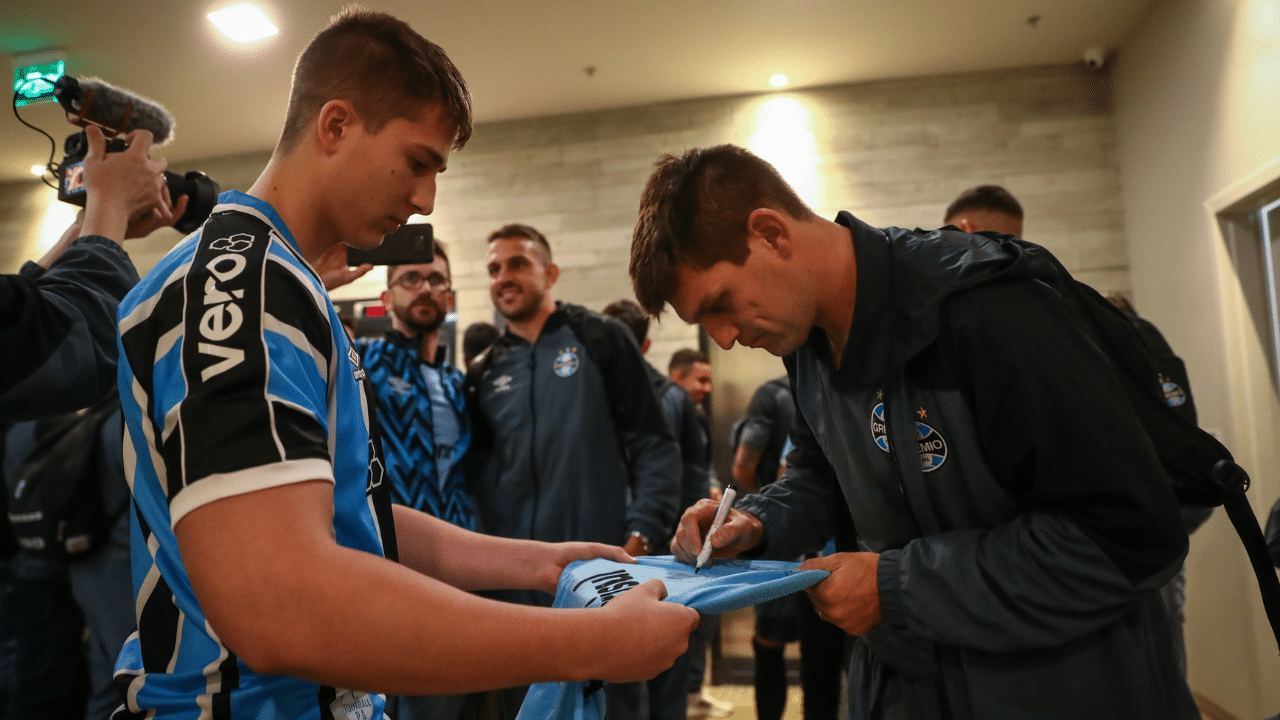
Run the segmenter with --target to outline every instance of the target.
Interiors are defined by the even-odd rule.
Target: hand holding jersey
[[[596,664],[589,674],[592,678],[618,683],[648,680],[670,667],[688,649],[688,637],[699,622],[698,612],[692,608],[664,601],[668,594],[663,581],[654,579],[625,591],[598,611],[613,614],[606,625],[618,629],[617,648],[627,648],[626,652],[615,653],[609,658]]]
[[[628,563],[635,563],[634,557],[626,552],[624,548],[600,543],[580,542],[564,542],[545,545],[550,557],[537,574],[537,588],[550,594],[555,594],[562,574],[566,567],[575,561],[599,558]],[[664,591],[658,599],[666,596]]]
[[[828,579],[808,589],[808,593],[820,618],[839,627],[850,635],[861,635],[883,621],[877,576],[878,553],[868,552],[838,553],[806,560],[799,568],[803,570],[825,570],[831,573]]]

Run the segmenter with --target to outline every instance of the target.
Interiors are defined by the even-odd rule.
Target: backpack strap
[[[503,345],[503,341],[501,337],[473,359],[466,369],[463,390],[465,408],[471,419],[472,431],[472,443],[468,456],[476,460],[490,450],[494,443],[494,432],[480,407],[480,383]]]
[[[1049,285],[1074,307],[1102,352],[1112,361],[1138,418],[1154,446],[1180,502],[1205,506],[1223,505],[1244,547],[1256,575],[1265,610],[1277,643],[1280,648],[1280,582],[1271,563],[1257,518],[1245,494],[1251,484],[1247,472],[1235,462],[1229,450],[1212,435],[1167,404],[1159,384],[1150,349],[1129,319],[1092,288],[1077,281],[1055,260],[1059,278]]]
[[[1280,645],[1280,580],[1272,563],[1259,522],[1245,494],[1228,494],[1222,505],[1229,517],[1244,546],[1258,581],[1265,612],[1279,647]]]

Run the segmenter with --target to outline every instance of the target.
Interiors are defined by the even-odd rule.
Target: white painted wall
[[[1167,0],[1156,5],[1123,46],[1113,74],[1116,128],[1133,287],[1138,310],[1157,324],[1187,363],[1202,424],[1218,432],[1253,478],[1252,504],[1263,520],[1280,489],[1280,405],[1234,271],[1207,203],[1219,205],[1280,174],[1280,68],[1280,0]],[[1265,717],[1280,711],[1280,662],[1246,558],[1225,515],[1220,511],[1193,538],[1188,564],[1187,637],[1192,688],[1241,718]]]

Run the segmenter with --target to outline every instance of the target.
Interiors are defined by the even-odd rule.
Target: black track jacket
[[[1045,249],[946,229],[932,232],[872,228],[845,212],[836,221],[849,228],[857,257],[857,295],[850,335],[839,370],[831,362],[828,338],[818,329],[786,362],[797,410],[788,469],[781,480],[739,505],[764,521],[770,556],[790,557],[819,548],[831,529],[834,504],[847,502],[862,549],[881,553],[877,577],[884,622],[859,639],[850,668],[851,718],[1198,718],[1198,713],[1175,663],[1167,616],[1155,592],[1176,573],[1189,545],[1178,507],[1157,457],[1107,360],[1082,333],[1070,306],[1040,279],[1055,271]]]

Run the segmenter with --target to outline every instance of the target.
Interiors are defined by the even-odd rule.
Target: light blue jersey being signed
[[[638,558],[638,564],[627,564],[602,559],[574,562],[561,574],[554,606],[568,608],[598,608],[626,590],[653,579],[663,580],[668,593],[666,601],[679,603],[707,614],[717,614],[771,600],[802,590],[825,579],[830,573],[820,570],[799,571],[795,562],[730,560],[712,562],[695,574],[693,566],[678,562],[670,555]],[[605,699],[598,683],[542,683],[531,686],[516,720],[603,720]]]

